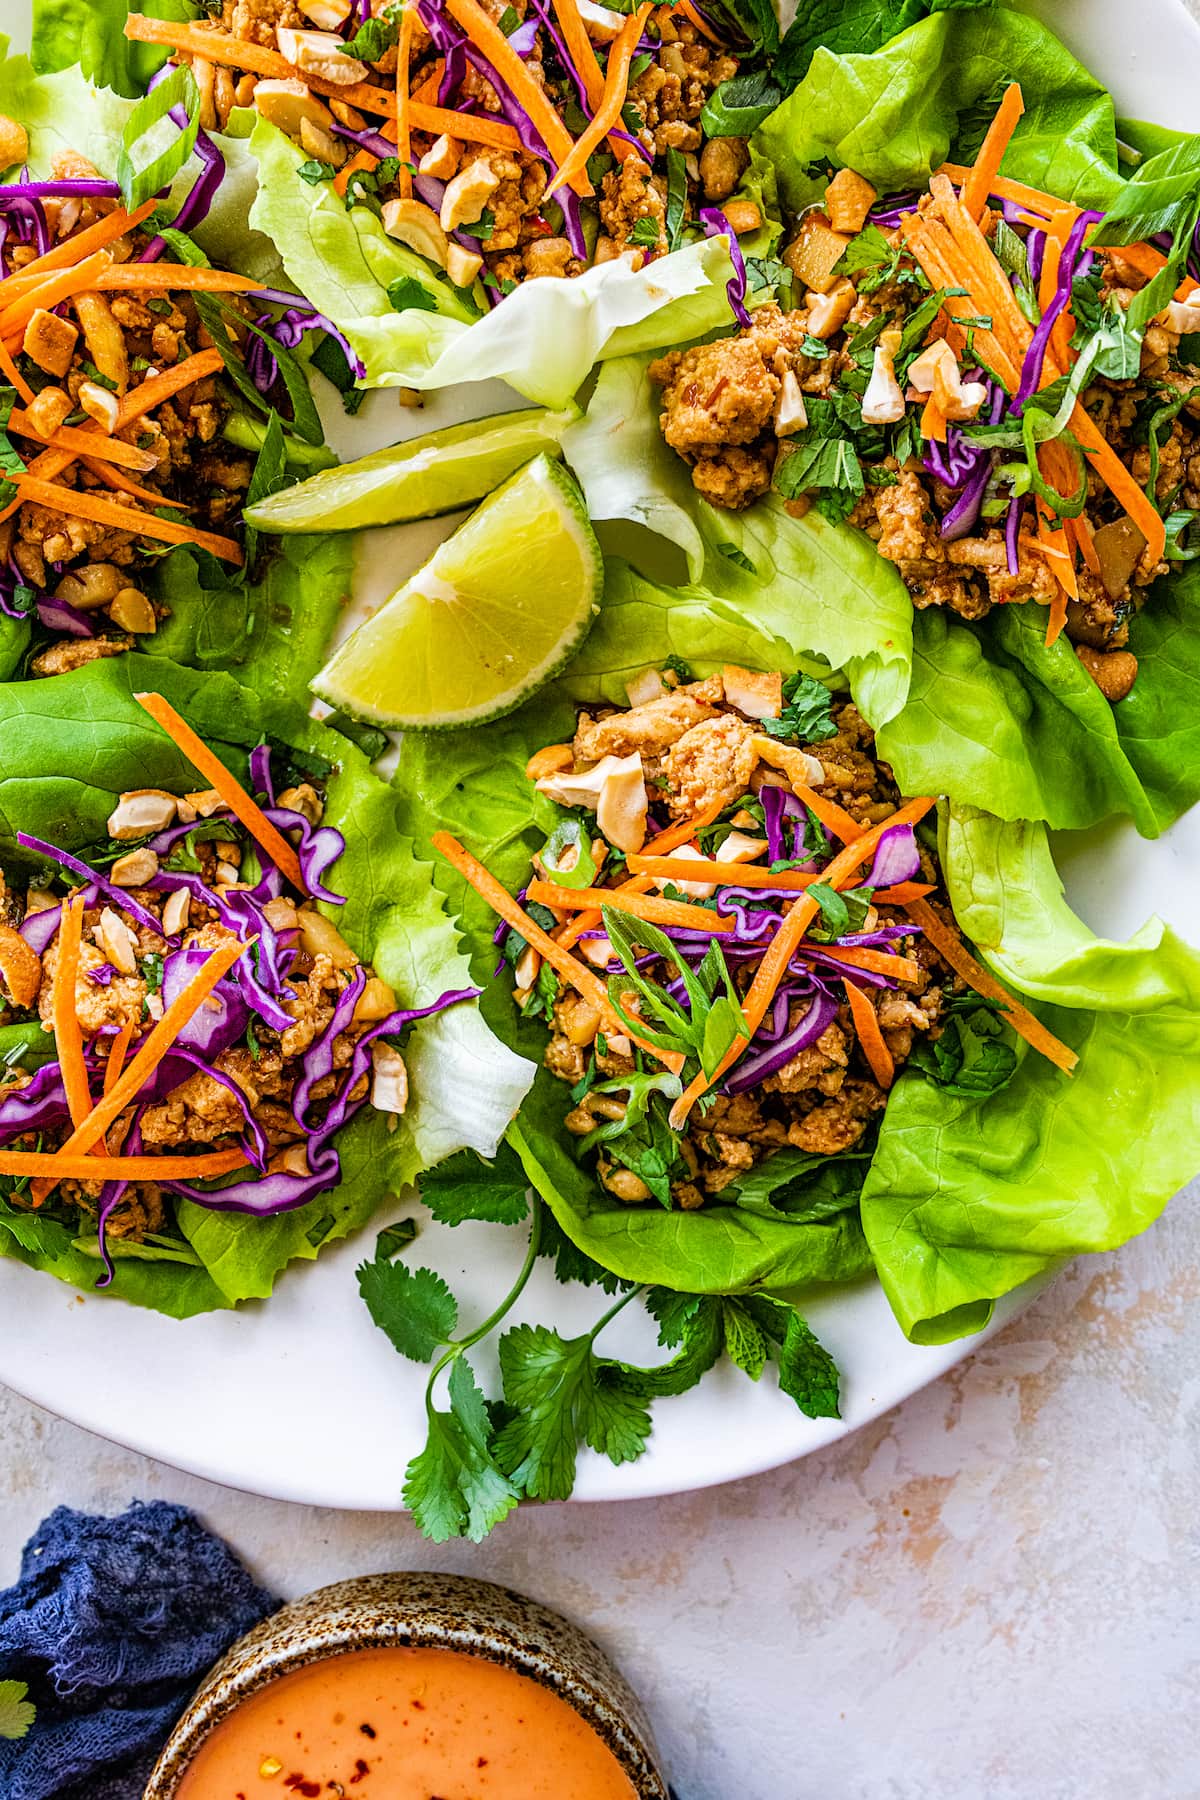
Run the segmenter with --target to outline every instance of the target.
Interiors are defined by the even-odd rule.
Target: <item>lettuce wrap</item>
[[[903,1329],[915,1339],[948,1337],[980,1328],[996,1298],[1060,1257],[1111,1246],[1142,1229],[1199,1165],[1200,1069],[1186,1052],[1200,1028],[1200,958],[1154,921],[1126,947],[1095,939],[1063,904],[1043,829],[950,807],[943,822],[943,867],[960,925],[996,970],[1083,1059],[1073,1078],[1021,1044],[1012,1083],[983,1100],[966,1100],[914,1071],[904,1073],[893,1090],[874,1150],[824,1158],[780,1151],[695,1212],[620,1204],[577,1161],[563,1121],[572,1104],[569,1090],[542,1067],[508,1135],[531,1181],[576,1246],[622,1278],[697,1293],[786,1292],[878,1273]],[[617,698],[631,669],[660,666],[680,645],[676,615],[695,603],[631,606],[623,598],[628,575],[617,569],[612,594],[582,661],[537,701],[490,728],[406,740],[398,778],[402,826],[419,840],[442,828],[464,843],[512,893],[528,880],[530,860],[562,817],[524,775],[532,752],[571,736],[577,701]],[[507,1044],[540,1063],[547,1032],[516,1009],[508,981],[495,979],[494,914],[443,862],[433,876],[462,925],[484,1015]],[[735,648],[742,664],[771,669],[777,642],[742,623],[741,635],[693,640],[690,673],[700,677]],[[1107,1119],[1102,1156],[1093,1143],[1100,1109]],[[1145,1150],[1145,1122],[1153,1113],[1153,1149]]]
[[[25,833],[87,858],[107,843],[106,822],[118,794],[148,785],[182,793],[196,787],[196,772],[132,698],[140,689],[162,692],[244,784],[249,750],[264,739],[328,772],[325,822],[341,832],[346,844],[328,879],[345,906],[321,905],[353,948],[389,984],[402,1007],[425,1007],[446,992],[470,987],[465,956],[426,863],[400,829],[398,796],[373,774],[363,754],[340,735],[221,673],[200,673],[131,653],[52,679],[0,687],[0,863],[11,871],[32,859],[17,837]],[[117,1251],[117,1279],[108,1292],[178,1317],[269,1295],[282,1269],[356,1230],[422,1171],[465,1146],[492,1155],[532,1076],[532,1068],[499,1042],[472,1004],[460,1004],[415,1025],[405,1045],[412,1101],[398,1121],[365,1106],[336,1136],[342,1167],[340,1184],[293,1210],[262,1218],[177,1201],[171,1241]],[[89,1289],[100,1272],[95,1239],[79,1239],[60,1221],[0,1203],[0,1250]],[[44,1060],[48,1038],[38,1027],[19,1024],[0,1029],[3,1049],[33,1048],[34,1060]]]

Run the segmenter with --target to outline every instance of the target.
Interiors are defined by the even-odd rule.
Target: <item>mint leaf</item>
[[[28,1684],[17,1680],[0,1680],[0,1739],[19,1740],[26,1736],[36,1717],[36,1706],[27,1700]]]
[[[839,1401],[839,1376],[836,1363],[798,1313],[792,1310],[778,1354],[779,1382],[781,1390],[795,1401],[802,1413],[811,1418],[840,1418]]]
[[[449,1376],[450,1412],[430,1411],[428,1443],[407,1467],[403,1498],[419,1529],[437,1544],[462,1535],[477,1543],[515,1507],[520,1496],[493,1459],[491,1448],[491,1423],[486,1401],[464,1356],[456,1358]]]
[[[430,1362],[437,1350],[449,1341],[458,1321],[457,1303],[442,1278],[428,1268],[411,1269],[404,1263],[377,1259],[362,1264],[356,1272],[360,1291],[372,1318],[401,1354],[417,1362]]]
[[[528,1216],[528,1180],[516,1152],[504,1141],[490,1164],[472,1150],[463,1150],[426,1172],[420,1179],[421,1196],[437,1222],[454,1227],[470,1219],[513,1226]]]

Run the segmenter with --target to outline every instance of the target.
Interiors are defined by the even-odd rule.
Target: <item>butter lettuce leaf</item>
[[[1151,1224],[1178,1188],[1200,1169],[1200,956],[1157,919],[1124,944],[1096,937],[1067,907],[1042,826],[1004,822],[970,810],[953,809],[942,830],[943,866],[959,923],[998,974],[1031,999],[1047,1026],[1081,1056],[1075,1072],[1067,1077],[1022,1043],[1012,1082],[983,1102],[952,1097],[909,1072],[902,1075],[890,1099],[862,1197],[863,1224],[884,1289],[905,1332],[914,1342],[943,1342],[982,1327],[998,1297],[1070,1256],[1113,1249]]]
[[[164,693],[241,780],[247,779],[247,753],[266,733],[330,764],[325,821],[343,832],[347,848],[327,879],[347,900],[343,907],[324,907],[350,943],[395,990],[400,1006],[425,1005],[447,990],[471,985],[468,961],[433,880],[433,871],[400,828],[398,794],[374,774],[361,752],[341,736],[286,705],[269,686],[259,693],[224,672],[200,672],[132,652],[52,679],[0,686],[0,864],[23,858],[14,836],[24,830],[81,853],[106,836],[104,822],[122,790],[149,785],[181,790],[195,785],[195,772],[134,701],[135,692],[154,688]],[[465,1147],[492,1156],[532,1077],[534,1068],[495,1038],[472,1003],[414,1025],[404,1044],[413,1097],[396,1126],[368,1107],[337,1138],[344,1169],[340,1187],[289,1214],[265,1221],[181,1203],[177,1223],[199,1262],[120,1260],[112,1294],[179,1316],[268,1294],[285,1266],[358,1228],[429,1165]],[[18,1245],[11,1232],[0,1232],[0,1249],[89,1287],[100,1269],[94,1258],[74,1248]]]
[[[249,146],[259,165],[260,183],[250,222],[277,245],[290,279],[343,331],[364,365],[366,386],[439,388],[465,381],[502,379],[531,399],[551,407],[566,405],[597,360],[684,341],[733,322],[724,286],[733,274],[725,239],[716,237],[682,249],[636,273],[620,260],[596,266],[572,281],[542,279],[525,282],[489,312],[441,279],[428,262],[386,235],[379,220],[365,207],[347,209],[328,183],[307,184],[297,172],[307,157],[281,133],[260,117],[255,124]],[[394,310],[387,287],[403,277],[416,282],[434,307]]]
[[[1077,62],[1045,25],[1006,8],[936,11],[867,55],[817,47],[803,80],[756,131],[753,146],[776,165],[783,197],[792,206],[804,202],[810,168],[824,161],[853,168],[886,192],[920,185],[954,152],[970,160],[1005,85],[1020,82],[1026,107],[1003,163],[1003,172],[1082,205],[1104,207],[1123,186],[1117,167],[1114,110],[1108,91]]]

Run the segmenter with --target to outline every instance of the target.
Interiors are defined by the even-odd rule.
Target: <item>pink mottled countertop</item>
[[[266,1580],[290,1595],[349,1573],[410,1565],[473,1571],[518,1586],[587,1623],[615,1655],[647,1699],[682,1800],[1199,1800],[1200,1772],[1200,1188],[1192,1187],[1157,1226],[1118,1254],[1073,1264],[1014,1324],[946,1376],[853,1437],[802,1462],[743,1483],[663,1500],[521,1511],[482,1546],[425,1544],[403,1517],[317,1511],[235,1494],[118,1450],[0,1389],[0,1583],[14,1577],[23,1540],[53,1503],[116,1511],[134,1497],[181,1499],[234,1542]]]

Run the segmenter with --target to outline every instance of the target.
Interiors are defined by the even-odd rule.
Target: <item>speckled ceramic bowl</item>
[[[170,1738],[148,1782],[143,1800],[175,1800],[184,1772],[207,1737],[242,1701],[285,1674],[342,1652],[405,1646],[454,1650],[490,1659],[543,1684],[573,1707],[610,1748],[642,1800],[668,1800],[668,1790],[642,1705],[614,1665],[592,1640],[562,1616],[513,1591],[479,1580],[441,1573],[401,1572],[355,1578],[329,1586],[280,1609],[234,1645],[202,1684]]]

